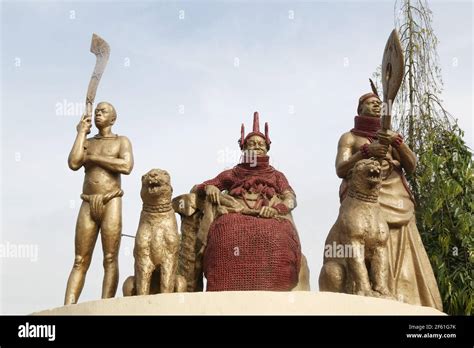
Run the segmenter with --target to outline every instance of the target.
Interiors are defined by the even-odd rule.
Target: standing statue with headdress
[[[272,167],[269,163],[268,152],[271,144],[267,122],[264,135],[259,128],[259,114],[255,112],[252,132],[245,136],[245,129],[242,123],[239,145],[242,151],[241,163],[217,176],[194,187],[191,194],[180,196],[174,199],[175,210],[183,216],[182,232],[183,240],[181,259],[200,264],[207,281],[207,291],[228,291],[261,290],[288,291],[293,289],[299,284],[298,289],[309,290],[309,282],[306,261],[302,255],[299,237],[291,213],[296,206],[296,196],[284,174]],[[188,229],[193,222],[198,224],[194,231],[197,238],[192,240],[193,246],[187,247]],[[181,260],[180,271],[185,277],[189,272],[189,268]],[[188,277],[188,284],[196,283]],[[187,291],[200,290],[198,286]]]
[[[358,253],[341,257],[325,254],[319,281],[320,291],[346,292],[369,296],[394,298],[412,304],[432,307],[442,310],[442,303],[436,280],[416,224],[415,203],[404,174],[413,174],[416,166],[416,156],[404,141],[401,135],[391,130],[391,109],[404,75],[404,61],[402,48],[395,28],[387,40],[382,61],[383,105],[374,83],[370,80],[372,92],[362,95],[359,99],[353,128],[339,139],[336,161],[336,174],[343,179],[340,188],[340,197],[341,203],[338,219],[330,231],[326,240],[326,246],[339,244],[362,247]]]
[[[382,103],[377,93],[368,93],[360,96],[353,128],[342,135],[339,141],[336,159],[336,174],[343,179],[340,189],[340,198],[342,205],[348,197],[354,197],[365,202],[373,198],[381,209],[382,215],[388,225],[387,254],[387,272],[384,276],[391,294],[396,298],[407,303],[433,307],[442,310],[442,302],[433,271],[416,225],[414,206],[415,202],[406,180],[404,172],[409,174],[414,172],[416,164],[416,156],[407,145],[400,134],[389,130],[382,131],[381,115]],[[357,164],[369,159],[382,160],[381,173],[382,181],[374,197],[353,191],[350,182]],[[325,256],[319,280],[320,291],[351,292],[352,284],[347,284],[349,279],[348,274],[350,270],[344,262]],[[344,242],[341,237],[342,231],[332,228],[325,245]],[[352,217],[352,222],[357,221],[356,217]]]

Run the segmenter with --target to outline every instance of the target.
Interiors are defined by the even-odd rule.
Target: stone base
[[[220,314],[227,315],[443,315],[445,314],[433,308],[412,305],[390,300],[337,293],[299,291],[289,292],[248,291],[250,292],[209,292],[161,294],[145,296],[122,297],[88,302],[65,306],[33,313],[33,315],[216,315]]]

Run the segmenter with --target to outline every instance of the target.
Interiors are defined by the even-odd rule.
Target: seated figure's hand
[[[277,215],[278,213],[278,212],[275,208],[267,206],[263,206],[260,211],[259,214],[259,216],[267,218],[271,218]]]
[[[217,204],[219,205],[220,203],[219,197],[221,193],[221,192],[218,187],[217,187],[213,185],[206,185],[205,190],[206,196],[212,203]]]

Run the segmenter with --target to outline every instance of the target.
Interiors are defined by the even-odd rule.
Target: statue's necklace
[[[161,213],[170,211],[172,209],[172,205],[171,202],[169,203],[159,204],[157,205],[143,204],[143,211],[151,213]]]
[[[115,135],[109,136],[105,136],[95,135],[94,138],[98,140],[108,140],[115,139],[119,136],[116,134]]]
[[[348,196],[365,202],[373,203],[377,203],[378,201],[378,195],[371,195],[363,193],[350,189],[348,193]]]

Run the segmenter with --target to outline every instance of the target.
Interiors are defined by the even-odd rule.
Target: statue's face
[[[378,98],[374,97],[370,97],[362,104],[361,111],[360,115],[366,116],[379,117],[381,116],[382,107],[382,103]]]
[[[95,114],[94,121],[97,128],[101,129],[114,124],[116,117],[116,116],[112,107],[107,103],[99,103],[96,108],[95,110]]]
[[[261,137],[257,135],[254,135],[247,139],[245,143],[244,148],[245,151],[253,151],[255,152],[257,156],[262,156],[267,154],[267,146],[264,138]]]

